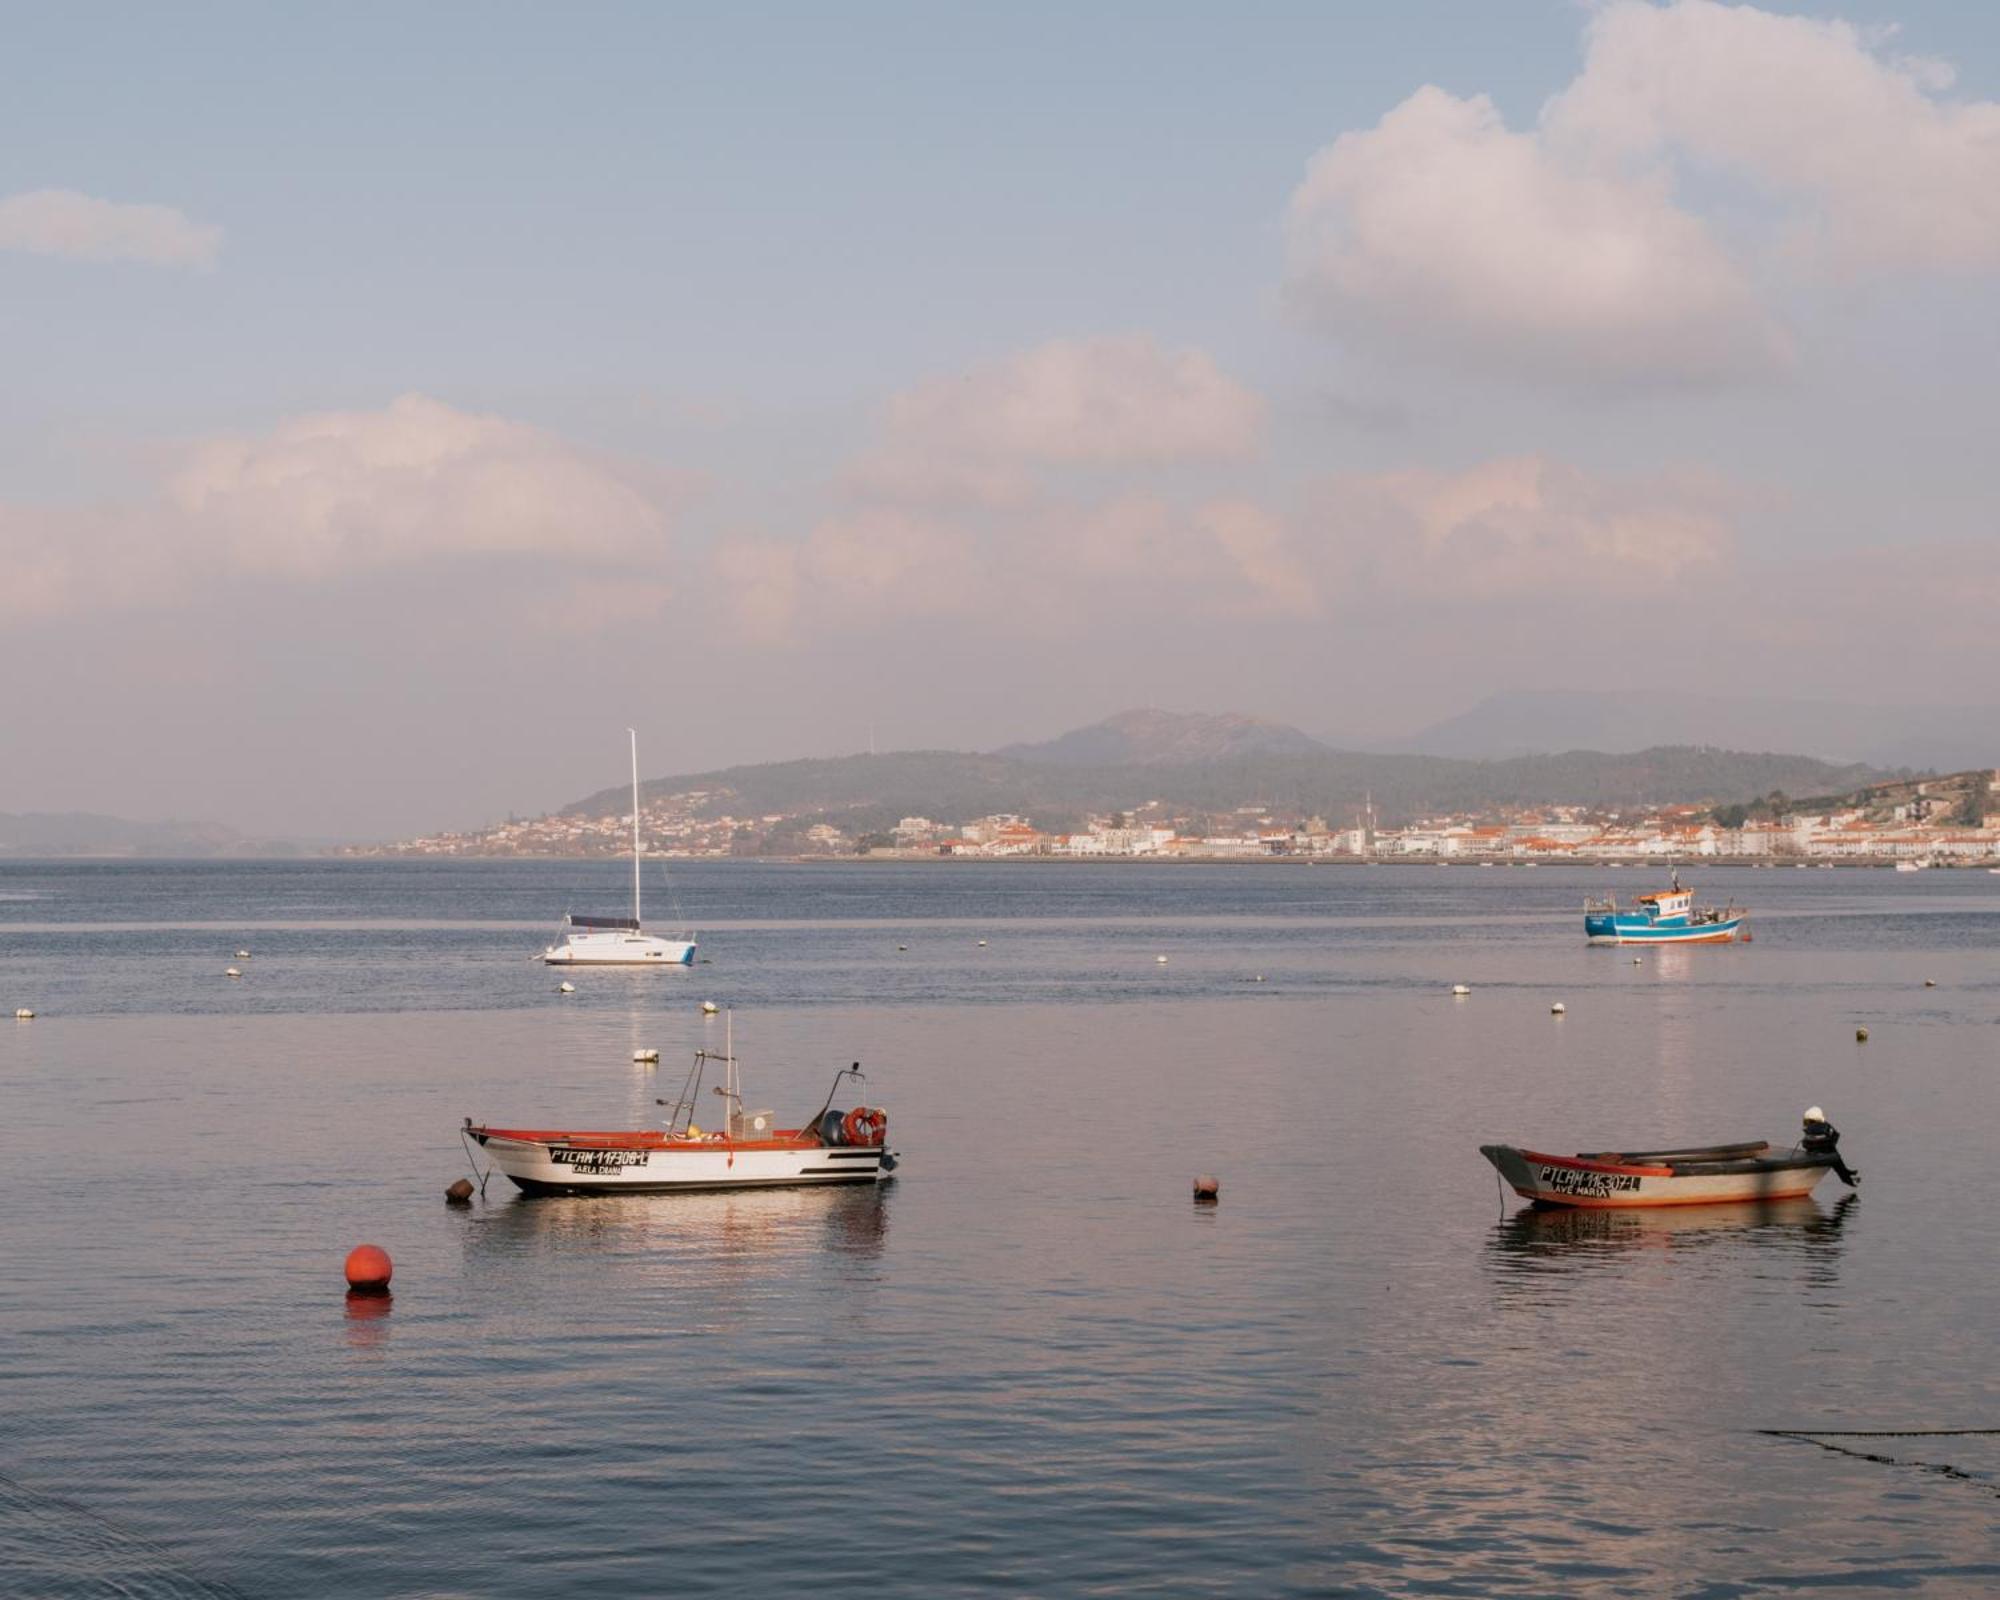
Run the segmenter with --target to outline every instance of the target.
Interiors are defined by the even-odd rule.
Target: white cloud
[[[181,448],[152,500],[119,508],[0,508],[0,550],[11,579],[0,591],[0,607],[21,618],[179,603],[215,583],[247,578],[295,583],[350,578],[389,570],[476,564],[475,577],[488,579],[501,569],[540,575],[551,617],[580,616],[573,587],[627,579],[621,614],[663,599],[672,524],[692,481],[599,457],[540,429],[411,394],[378,411],[313,414],[284,421],[262,436],[215,438]]]
[[[1662,175],[1597,174],[1558,157],[1537,134],[1510,132],[1490,102],[1426,87],[1386,115],[1373,130],[1345,134],[1312,159],[1287,216],[1288,286],[1297,306],[1336,332],[1364,340],[1390,339],[1469,366],[1580,380],[1705,382],[1768,369],[1784,360],[1785,337],[1759,305],[1749,281],[1701,222],[1675,206]]]
[[[1053,341],[965,373],[926,382],[893,398],[885,410],[880,444],[855,465],[849,481],[860,492],[886,498],[1001,504],[1025,495],[1031,468],[1153,466],[1246,459],[1257,450],[1264,410],[1261,398],[1228,376],[1200,350],[1166,351],[1144,334]]]
[[[1790,341],[1772,307],[1802,273],[1990,269],[2000,265],[2000,103],[1949,99],[1950,67],[1886,54],[1887,35],[1868,35],[1850,25],[1698,0],[1663,5],[1617,0],[1592,14],[1582,72],[1547,105],[1535,129],[1510,131],[1490,101],[1423,87],[1369,129],[1346,133],[1314,157],[1288,208],[1287,284],[1298,307],[1346,339],[1388,341],[1469,368],[1566,380],[1673,384],[1727,380],[1784,366]]]
[[[1144,335],[1054,341],[952,377],[921,383],[889,401],[875,442],[841,476],[849,508],[818,520],[801,540],[738,534],[717,543],[710,569],[744,633],[768,641],[795,641],[824,627],[888,618],[968,617],[992,624],[1069,618],[1079,594],[1104,603],[1098,584],[1116,582],[1122,606],[1142,605],[1164,585],[1233,585],[1263,595],[1276,579],[1266,529],[1241,505],[1193,512],[1120,487],[1129,474],[1187,464],[1243,461],[1257,452],[1264,402],[1198,350],[1167,351]],[[1090,469],[1096,500],[1083,500],[1064,469]]]
[[[1496,459],[1458,472],[1418,470],[1330,479],[1315,494],[1302,560],[1363,602],[1374,596],[1452,603],[1495,603],[1552,596],[1622,600],[1669,594],[1691,578],[1713,574],[1729,565],[1734,555],[1731,492],[1710,478],[1685,472],[1638,479],[1601,477],[1540,456]]]
[[[2000,264],[2000,103],[1945,99],[1954,77],[1947,64],[1885,56],[1886,35],[1871,37],[1849,24],[1693,0],[1663,7],[1629,1],[1605,7],[1590,23],[1584,72],[1547,109],[1542,123],[1549,143],[1606,170],[1677,154],[1739,174],[1809,227],[1811,243],[1839,268],[1988,269]]]
[[[972,608],[982,592],[982,560],[974,537],[960,527],[894,507],[872,507],[825,519],[803,540],[790,542],[738,535],[719,541],[710,555],[712,575],[732,599],[741,631],[765,643],[785,643],[826,626],[868,625],[888,618],[950,615]]]
[[[1182,507],[1152,494],[1128,491],[1090,506],[1050,506],[1008,541],[1004,566],[1008,590],[1021,610],[1084,626],[1107,615],[1162,610],[1189,616],[1310,615],[1319,609],[1319,593],[1290,546],[1282,520],[1252,501],[1237,498]]]
[[[669,525],[666,508],[612,463],[532,426],[493,416],[468,413],[421,395],[406,395],[381,411],[314,414],[286,421],[262,437],[217,439],[195,446],[166,485],[166,500],[204,544],[238,568],[308,577],[466,555],[508,555],[641,561],[656,553]]]
[[[831,630],[891,621],[952,618],[989,633],[1018,636],[1089,635],[1141,617],[1175,618],[1196,625],[1261,619],[1273,623],[1368,616],[1385,607],[1398,615],[1462,613],[1466,606],[1525,615],[1553,604],[1666,602],[1687,595],[1689,582],[1729,571],[1735,559],[1734,516],[1744,497],[1707,476],[1683,471],[1639,478],[1599,476],[1540,456],[1496,459],[1454,472],[1420,470],[1342,476],[1314,484],[1300,513],[1288,516],[1247,496],[1185,506],[1130,488],[1090,503],[1047,501],[960,523],[883,508],[826,520],[801,542],[737,537],[717,547],[710,566],[715,589],[730,599],[738,630],[761,641],[803,644]]]
[[[0,249],[93,261],[129,260],[168,266],[203,268],[215,264],[223,237],[221,228],[196,222],[181,212],[165,205],[116,203],[66,189],[40,189],[0,198]]]

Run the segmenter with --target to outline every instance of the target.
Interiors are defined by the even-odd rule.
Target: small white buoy
[[[905,944],[899,944],[897,948],[899,952],[906,952],[909,947]]]
[[[1552,1004],[1551,1009],[1551,1013],[1558,1016],[1566,1014],[1566,1005],[1559,1001]]]
[[[1462,983],[1453,985],[1451,992],[1454,997],[1462,997],[1469,996],[1471,991],[1469,986]]]
[[[1256,983],[1262,983],[1266,981],[1264,975],[1260,974],[1254,976],[1252,981]]]
[[[1922,985],[1926,988],[1936,988],[1936,980],[1927,978]]]
[[[1642,964],[1642,958],[1636,955],[1631,958],[1631,964],[1638,965]]]
[[[642,1063],[649,1064],[658,1062],[660,1058],[660,1051],[656,1048],[641,1048],[633,1052],[632,1059],[635,1063]]]
[[[225,976],[231,978],[240,978],[242,975],[241,970],[233,966],[231,966],[225,969]]]
[[[566,994],[574,992],[575,987],[573,983],[566,980],[559,984],[558,992]]]
[[[1155,957],[1158,964],[1168,964],[1168,957],[1163,954]]]
[[[238,949],[235,953],[237,959],[249,959],[251,952],[247,949]]]
[[[982,938],[977,941],[978,946],[983,948],[987,946],[988,941]]]
[[[719,1012],[719,1006],[715,1002],[706,1000],[700,1003],[700,1010],[703,1015],[713,1016]]]
[[[15,1009],[14,1016],[16,1020],[32,1020],[36,1014],[31,1008],[23,1007]]]

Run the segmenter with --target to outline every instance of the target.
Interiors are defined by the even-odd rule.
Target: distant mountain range
[[[1810,751],[1822,759],[1892,768],[1926,768],[1950,771],[2000,764],[2000,706],[1870,706],[1806,699],[1685,694],[1672,691],[1561,690],[1503,692],[1388,749],[1477,760],[1581,749],[1618,753],[1675,745],[1706,745],[1738,750]]]
[[[703,791],[702,813],[823,819],[855,834],[885,830],[909,814],[951,823],[997,812],[1024,813],[1046,828],[1070,828],[1090,816],[1160,801],[1179,811],[1219,815],[1247,807],[1344,824],[1371,798],[1381,821],[1390,823],[1442,812],[1567,802],[1606,807],[1747,801],[1780,788],[1791,793],[1836,793],[1894,776],[1860,763],[1836,764],[1801,756],[1680,746],[1625,753],[1578,751],[1479,761],[1410,753],[1343,751],[1321,744],[1293,728],[1246,716],[1193,716],[1141,710],[1048,741],[988,754],[936,751],[788,761],[651,780],[642,787],[649,801]],[[628,790],[610,787],[564,809],[590,816],[618,814],[629,805]]]
[[[0,858],[107,857],[195,858],[295,854],[297,847],[249,839],[224,825],[202,822],[141,822],[90,813],[0,813]]]
[[[1141,709],[1121,713],[1046,742],[1006,746],[993,753],[1003,759],[1070,766],[1171,765],[1196,764],[1258,756],[1294,756],[1321,753],[1331,748],[1294,727],[1243,714],[1200,715]]]

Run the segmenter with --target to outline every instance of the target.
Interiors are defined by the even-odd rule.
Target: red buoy
[[[388,1291],[393,1269],[389,1254],[380,1247],[372,1244],[361,1244],[350,1252],[345,1261],[345,1275],[350,1288],[367,1293],[384,1293]]]

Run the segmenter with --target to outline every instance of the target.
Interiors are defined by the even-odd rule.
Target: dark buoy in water
[[[354,1248],[346,1258],[344,1270],[350,1289],[363,1294],[388,1294],[393,1268],[388,1252],[373,1244],[363,1244]]]
[[[1197,1203],[1215,1203],[1219,1198],[1219,1179],[1212,1174],[1202,1174],[1195,1178],[1193,1184],[1193,1197]]]
[[[460,1178],[447,1187],[445,1197],[448,1204],[460,1206],[469,1205],[474,1192],[474,1186],[471,1181],[465,1178]]]
[[[1864,1026],[1862,1027],[1857,1027],[1855,1035],[1857,1042],[1866,1042],[1869,1038],[1869,1030]]]

